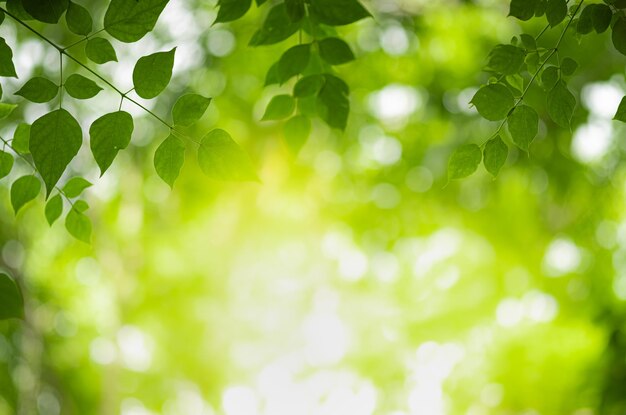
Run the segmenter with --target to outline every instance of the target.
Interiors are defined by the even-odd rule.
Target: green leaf
[[[526,21],[530,19],[534,16],[536,7],[538,2],[537,0],[511,0],[510,7],[509,15],[518,18],[519,20]]]
[[[154,159],[154,166],[157,173],[172,189],[174,184],[184,163],[185,149],[184,143],[180,139],[175,136],[170,134],[159,146],[156,151]]]
[[[372,15],[356,0],[316,0],[310,3],[310,11],[317,19],[321,23],[333,26],[337,26],[350,24]]]
[[[615,115],[613,119],[616,120],[626,123],[626,97],[623,97],[619,105]]]
[[[591,11],[591,19],[594,30],[599,34],[605,32],[609,28],[613,15],[610,7],[604,4],[595,4]]]
[[[307,116],[301,115],[296,115],[287,121],[284,126],[284,130],[285,140],[290,151],[294,154],[298,153],[306,141],[311,131],[311,123]]]
[[[2,151],[0,151],[0,179],[5,177],[9,174],[12,169],[14,163],[14,159],[12,155],[6,152]]]
[[[264,114],[262,118],[263,121],[272,120],[277,120],[285,118],[291,115],[295,108],[295,101],[293,97],[289,95],[283,94],[273,97],[269,103]]]
[[[256,181],[258,179],[253,166],[248,156],[231,137],[226,131],[219,129],[215,129],[207,134],[202,138],[198,152],[198,160],[201,170],[209,177],[216,180],[237,181]]]
[[[466,144],[457,148],[452,154],[448,163],[448,180],[458,179],[466,177],[475,172],[482,159],[482,154],[480,148],[474,144]]]
[[[90,147],[93,155],[103,175],[113,162],[119,151],[126,148],[130,142],[134,126],[132,117],[129,113],[122,111],[118,111],[112,113],[106,114],[94,121],[91,126],[89,131],[90,137]]]
[[[136,42],[153,29],[161,13],[167,4],[169,0],[111,0],[104,18],[104,29],[112,36],[118,40],[128,43]]]
[[[4,38],[0,38],[0,76],[7,77],[13,77],[17,78],[17,76],[13,62],[13,54],[11,48],[7,44]]]
[[[526,34],[520,34],[520,39],[525,47],[530,50],[536,50],[537,48],[536,40],[533,36]]]
[[[42,22],[54,24],[58,22],[62,14],[68,9],[69,1],[67,0],[22,0],[23,6],[26,12],[34,18]]]
[[[12,145],[13,149],[17,152],[21,154],[29,154],[30,152],[29,148],[30,132],[31,127],[29,124],[21,123],[16,127],[13,138]]]
[[[264,86],[266,86],[274,84],[279,84],[280,82],[278,71],[278,62],[276,62],[270,66],[266,75],[264,83]]]
[[[554,122],[561,127],[566,128],[570,128],[570,122],[576,106],[576,100],[573,94],[569,90],[564,81],[559,81],[552,90],[548,93],[547,104],[548,113]]]
[[[626,18],[620,16],[615,23],[612,30],[612,41],[614,46],[618,51],[624,55],[626,55]]]
[[[22,294],[16,282],[6,274],[0,272],[0,320],[4,320],[14,318],[20,319],[24,317],[24,307]]]
[[[547,5],[546,12],[546,16],[549,24],[553,27],[557,25],[563,21],[567,15],[567,0],[548,0]]]
[[[510,114],[507,120],[508,129],[515,144],[524,151],[528,151],[530,145],[538,133],[538,126],[539,120],[537,112],[532,107],[525,105],[520,105]]]
[[[486,143],[483,153],[483,162],[486,169],[492,176],[496,177],[502,167],[505,163],[508,155],[508,148],[499,135]]]
[[[481,87],[472,98],[471,102],[476,108],[480,115],[486,119],[492,121],[497,121],[506,118],[506,117],[514,104],[514,98],[511,92],[506,86],[499,84],[492,84]]]
[[[523,66],[526,55],[524,49],[511,45],[498,45],[490,52],[487,68],[495,72],[507,75],[518,73]]]
[[[29,149],[36,167],[42,177],[49,195],[70,162],[78,152],[82,143],[82,134],[80,126],[74,117],[64,109],[58,109],[42,116],[32,124],[29,145]]]
[[[303,77],[295,84],[293,91],[293,96],[298,98],[310,96],[315,95],[320,91],[323,86],[325,82],[325,78],[321,75],[316,74]]]
[[[21,0],[7,0],[6,5],[7,11],[19,19],[24,21],[29,20],[33,20],[33,17],[25,10]]]
[[[330,126],[341,130],[345,130],[350,109],[349,94],[349,89],[347,84],[339,78],[333,75],[324,74],[325,81],[317,97],[316,105],[318,113],[323,120]]]
[[[89,206],[85,201],[78,200],[73,205],[67,215],[65,221],[65,227],[72,236],[81,241],[86,243],[90,243],[92,228],[91,222],[87,216],[82,213],[87,210]]]
[[[251,5],[251,0],[219,0],[218,3],[219,9],[217,17],[214,23],[228,22],[236,20],[243,16],[250,9]]]
[[[15,214],[17,214],[24,205],[37,197],[41,189],[41,183],[35,176],[27,175],[19,178],[12,184],[10,193],[11,201]]]
[[[103,64],[112,61],[118,61],[117,56],[115,51],[113,47],[109,41],[103,38],[98,37],[89,39],[86,44],[85,51],[87,58],[95,63],[99,64]]]
[[[574,74],[578,67],[578,63],[574,60],[568,57],[567,57],[562,60],[561,65],[561,70],[564,75],[569,76],[573,74]]]
[[[14,104],[0,103],[0,119],[3,119],[8,117],[13,111],[17,106],[18,105]]]
[[[198,94],[185,94],[176,101],[172,110],[173,121],[175,125],[189,126],[198,121],[203,115],[207,109],[211,101],[211,98],[207,98]]]
[[[278,71],[278,78],[280,83],[284,83],[292,77],[303,72],[309,63],[310,55],[310,44],[303,44],[301,45],[293,46],[284,53],[279,60],[277,69]]]
[[[92,186],[92,183],[81,177],[74,177],[67,182],[63,188],[63,191],[68,198],[73,198],[77,197],[87,188]]]
[[[65,17],[67,25],[70,31],[78,35],[86,36],[92,31],[93,21],[89,11],[83,7],[69,0],[69,3]]]
[[[45,209],[45,215],[46,219],[51,227],[55,221],[61,216],[63,209],[63,204],[61,196],[58,194],[50,198],[46,204]]]
[[[555,66],[547,66],[543,71],[541,76],[541,80],[543,87],[547,90],[551,90],[555,86],[559,79],[559,68]]]
[[[590,4],[583,9],[579,16],[578,22],[576,28],[577,32],[581,34],[589,34],[594,28],[593,20],[592,15],[593,15],[593,11],[596,5],[594,4]]]
[[[300,27],[300,23],[291,21],[286,11],[285,4],[281,3],[272,8],[269,12],[261,28],[254,34],[249,43],[250,46],[255,46],[275,44],[288,38],[296,32]]]
[[[319,43],[319,50],[321,58],[331,65],[338,65],[350,62],[355,59],[355,57],[349,45],[344,41],[335,37],[331,37],[323,39]]]
[[[136,64],[133,71],[133,83],[137,94],[141,97],[147,99],[156,98],[167,86],[171,78],[176,48],[174,48],[169,51],[159,52],[149,55],[140,58]]]
[[[301,20],[305,15],[305,4],[304,0],[285,0],[285,5],[287,14],[292,22],[297,22]]]
[[[55,98],[58,93],[59,88],[58,85],[47,79],[42,77],[34,77],[25,83],[20,90],[18,90],[14,95],[19,95],[32,102],[41,103],[48,102]]]
[[[81,75],[77,74],[71,74],[66,80],[64,86],[69,95],[77,99],[88,99],[93,97],[97,95],[102,89],[102,88],[93,81]]]

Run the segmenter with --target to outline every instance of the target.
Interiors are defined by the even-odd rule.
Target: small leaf
[[[58,22],[61,16],[68,8],[68,0],[48,0],[44,1],[40,0],[22,0],[23,6],[26,12],[34,18],[42,22],[53,24]]]
[[[266,86],[274,84],[279,84],[280,82],[278,71],[278,62],[276,62],[270,66],[266,75],[265,79],[264,86]]]
[[[31,175],[19,177],[12,185],[10,193],[11,201],[15,214],[17,214],[24,205],[37,197],[41,189],[40,181],[35,177]]]
[[[16,127],[13,138],[12,144],[12,148],[17,152],[21,154],[29,154],[30,152],[29,148],[30,132],[31,127],[29,124],[21,123]]]
[[[109,168],[120,150],[125,149],[130,142],[134,126],[132,117],[129,113],[122,111],[118,111],[112,113],[106,114],[94,121],[91,126],[89,131],[90,135],[90,147],[93,155],[101,171],[101,176]]]
[[[67,182],[63,188],[63,191],[68,198],[73,198],[77,197],[87,188],[92,186],[92,183],[81,177],[74,177]]]
[[[559,79],[559,68],[555,66],[547,66],[543,71],[541,77],[541,81],[544,88],[549,91],[555,86]]]
[[[83,7],[71,1],[69,1],[65,17],[69,30],[78,35],[86,36],[92,31],[93,21],[89,11]]]
[[[17,78],[17,76],[13,62],[13,54],[11,48],[7,44],[4,38],[0,38],[0,76],[7,77],[13,77]]]
[[[533,36],[526,34],[520,34],[520,39],[525,47],[530,50],[536,50],[537,48],[536,40]]]
[[[154,160],[154,166],[157,173],[172,189],[177,178],[184,163],[185,149],[184,143],[180,139],[175,136],[170,134],[159,146],[156,150]]]
[[[594,30],[599,34],[605,32],[609,28],[613,15],[610,7],[604,4],[595,4],[591,11],[591,19]]]
[[[198,121],[203,115],[211,102],[211,98],[207,98],[197,94],[185,94],[178,99],[174,105],[172,112],[173,120],[175,125],[189,126]]]
[[[297,154],[305,143],[311,131],[311,122],[305,115],[296,115],[288,120],[285,124],[284,127],[285,140],[290,150],[293,154]]]
[[[482,87],[478,90],[472,99],[471,102],[476,108],[481,116],[490,121],[497,121],[506,118],[506,117],[514,104],[514,97],[508,88],[500,84],[492,84]]]
[[[490,52],[487,68],[495,72],[507,75],[518,73],[524,63],[526,55],[525,51],[518,47],[511,45],[498,45]]]
[[[338,26],[350,24],[372,15],[356,0],[317,0],[310,3],[310,12],[318,19],[320,23],[326,24],[332,26]]]
[[[14,159],[12,155],[6,152],[2,151],[0,151],[0,179],[5,177],[9,174],[12,169],[14,163]]]
[[[104,29],[117,40],[128,43],[136,42],[148,33],[152,31],[161,13],[170,0],[143,0],[139,1],[119,0],[111,0],[104,17]]]
[[[304,0],[285,0],[285,5],[287,14],[292,22],[297,22],[301,20],[305,15],[305,4]]]
[[[624,55],[626,55],[626,18],[620,16],[615,23],[612,30],[612,41],[614,46],[618,51]]]
[[[492,176],[496,177],[502,167],[505,163],[508,155],[508,148],[499,135],[488,141],[485,146],[483,153],[483,162],[486,169]]]
[[[574,74],[578,67],[578,63],[574,60],[568,57],[565,57],[561,63],[561,70],[564,75],[569,76],[573,74]]]
[[[251,0],[219,0],[218,3],[219,9],[217,17],[214,23],[224,22],[228,22],[236,20],[243,16],[251,7]]]
[[[230,136],[226,131],[219,129],[215,129],[207,134],[202,138],[198,152],[198,160],[201,170],[209,177],[216,180],[237,181],[256,181],[258,179],[253,166],[248,156]]]
[[[293,97],[289,95],[284,94],[282,95],[278,95],[273,97],[269,103],[263,116],[262,120],[277,120],[285,118],[291,115],[295,108],[295,101]]]
[[[78,199],[70,209],[65,220],[65,227],[72,236],[81,241],[86,243],[90,243],[92,228],[91,222],[87,216],[83,212],[87,210],[89,206],[85,201],[79,200]]]
[[[349,97],[349,89],[347,84],[341,79],[333,75],[325,74],[324,77],[325,81],[318,95],[316,105],[318,113],[320,116],[330,127],[345,130],[349,113],[350,106]]]
[[[0,119],[3,119],[8,117],[14,110],[18,106],[15,104],[0,103]]]
[[[583,9],[579,16],[578,22],[576,28],[577,32],[581,34],[589,34],[594,28],[592,17],[593,11],[596,5],[594,4],[590,4]]]
[[[552,90],[548,93],[547,104],[548,113],[554,122],[561,127],[566,128],[570,128],[570,122],[576,106],[576,100],[573,94],[569,90],[563,81],[559,81]]]
[[[323,86],[325,82],[325,78],[321,75],[316,74],[303,77],[295,84],[293,91],[293,96],[299,98],[315,95],[320,91]]]
[[[77,74],[71,74],[67,79],[64,85],[69,95],[77,99],[88,99],[93,97],[97,95],[102,89],[102,88],[93,81],[81,75]]]
[[[85,51],[87,58],[95,63],[99,64],[103,64],[112,61],[118,61],[117,56],[115,51],[113,47],[109,41],[103,38],[98,37],[96,38],[92,38],[88,40],[85,47]]]
[[[61,216],[63,209],[63,204],[61,196],[58,194],[50,198],[46,204],[45,209],[45,215],[46,219],[51,227],[55,221]]]
[[[474,144],[466,144],[457,148],[450,157],[448,164],[448,180],[458,179],[466,177],[475,172],[482,159],[482,154],[480,148]]]
[[[626,97],[623,97],[619,105],[615,115],[613,119],[616,120],[623,122],[626,122]]]
[[[507,120],[508,129],[515,144],[524,151],[528,151],[530,145],[538,133],[538,124],[539,120],[537,112],[532,107],[525,105],[520,105],[510,114]]]
[[[47,79],[42,77],[34,77],[25,83],[20,90],[18,90],[15,94],[23,97],[31,102],[40,103],[48,102],[55,98],[58,93],[59,88],[58,85]]]
[[[5,273],[0,273],[0,320],[4,320],[13,318],[22,319],[24,316],[24,307],[22,294],[16,282]]]
[[[510,8],[509,15],[517,18],[520,20],[525,21],[529,20],[534,16],[536,7],[538,0],[511,0],[510,4]]]
[[[310,55],[310,44],[302,44],[290,48],[283,54],[278,62],[278,78],[281,84],[288,80],[293,76],[302,73],[309,63]]]
[[[137,94],[141,97],[147,99],[152,99],[159,95],[167,86],[171,78],[176,47],[168,51],[156,53],[142,57],[137,62],[133,71],[133,83]]]
[[[335,37],[330,37],[324,39],[319,42],[319,48],[320,56],[327,62],[332,65],[338,65],[347,63],[355,59],[355,57],[349,45],[344,41]]]
[[[549,24],[553,27],[557,25],[563,21],[567,15],[567,0],[548,0],[547,5],[546,12],[546,16]]]
[[[291,21],[287,13],[284,3],[280,3],[272,8],[269,12],[261,28],[253,36],[249,42],[250,46],[257,46],[275,44],[288,38],[292,35],[297,32],[300,27],[300,23]]]
[[[82,143],[82,132],[80,126],[74,117],[64,109],[59,109],[42,116],[32,124],[29,145],[29,149],[36,167],[42,177],[49,195],[70,162],[78,152]]]

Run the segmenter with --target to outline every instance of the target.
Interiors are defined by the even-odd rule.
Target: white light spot
[[[379,281],[386,283],[390,283],[396,280],[399,272],[399,262],[395,255],[387,252],[378,252],[373,255],[371,267],[374,275]]]
[[[608,120],[611,120],[614,116],[620,102],[625,92],[619,87],[611,83],[605,82],[603,83],[593,83],[584,87],[582,91],[582,99],[585,105],[594,116]]]
[[[388,55],[397,56],[405,54],[409,47],[409,38],[406,31],[400,26],[393,25],[384,29],[380,37],[380,43],[382,48]]]
[[[339,257],[339,271],[341,276],[345,279],[351,281],[357,281],[362,278],[368,269],[368,261],[366,256],[362,252],[355,248],[343,252]]]
[[[207,47],[210,53],[215,56],[219,57],[223,57],[229,55],[234,50],[236,41],[234,35],[230,31],[222,29],[214,29],[208,33],[207,40]]]
[[[558,310],[558,304],[555,298],[548,294],[533,290],[527,293],[523,297],[522,302],[524,305],[526,316],[530,319],[537,322],[550,322],[556,317]]]
[[[226,389],[222,396],[222,405],[226,414],[227,415],[257,415],[259,405],[258,398],[254,390],[245,386],[234,386]]]
[[[404,121],[418,109],[422,107],[422,97],[415,88],[409,86],[398,84],[391,84],[379,91],[371,94],[368,100],[370,110],[379,120],[392,123]]]
[[[586,163],[590,163],[598,161],[602,159],[610,149],[613,137],[613,129],[610,121],[602,120],[597,121],[593,121],[578,128],[574,134],[571,145],[571,150],[575,158],[581,162]]]
[[[152,362],[153,342],[146,334],[136,327],[130,326],[124,326],[118,331],[117,336],[118,345],[120,350],[123,365],[129,369],[140,372],[148,370]]]
[[[498,305],[496,311],[496,318],[498,323],[502,326],[506,327],[510,327],[514,326],[518,324],[522,321],[524,314],[524,309],[523,305],[519,300],[508,298],[501,301]]]
[[[581,254],[580,250],[571,240],[563,238],[557,238],[548,247],[545,254],[543,264],[544,271],[548,276],[555,277],[561,276],[565,274],[573,272],[577,270],[581,263]]]
[[[308,363],[314,366],[332,365],[340,361],[345,356],[348,346],[348,335],[344,324],[336,315],[326,312],[317,312],[307,317],[303,325],[303,330],[306,341],[306,345],[305,352]]]
[[[103,365],[107,365],[113,363],[117,357],[117,349],[114,343],[107,339],[99,337],[93,340],[90,345],[90,354],[91,360],[99,364]]]

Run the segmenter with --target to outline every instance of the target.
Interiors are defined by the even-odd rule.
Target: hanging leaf
[[[129,113],[122,111],[118,111],[112,113],[106,114],[94,121],[91,126],[89,131],[90,137],[90,147],[93,155],[103,175],[113,162],[119,151],[126,148],[130,142],[134,126],[132,117]]]
[[[331,37],[323,39],[319,43],[319,50],[321,58],[331,65],[339,65],[347,63],[354,60],[355,57],[349,45],[344,41],[335,37]]]
[[[305,15],[305,0],[285,0],[285,5],[287,14],[292,22],[297,22],[301,20]]]
[[[48,200],[45,207],[45,215],[46,219],[51,227],[55,221],[60,217],[63,211],[63,202],[61,197],[58,193]]]
[[[12,185],[10,193],[11,203],[16,215],[24,205],[37,197],[41,189],[41,183],[37,178],[31,175],[19,177]]]
[[[321,23],[333,26],[347,25],[372,15],[356,0],[315,0],[310,3],[310,8],[311,12],[318,20]]]
[[[257,181],[258,179],[253,166],[248,156],[231,137],[226,131],[219,129],[215,129],[207,134],[202,138],[198,152],[198,160],[201,170],[209,177],[216,180],[237,181]]]
[[[30,154],[29,146],[30,134],[30,130],[31,126],[29,124],[21,123],[16,127],[13,138],[12,144],[12,148],[17,152],[21,154]]]
[[[539,0],[512,0],[510,3],[510,8],[509,15],[517,18],[520,20],[525,21],[529,20],[535,15],[535,11],[538,1]]]
[[[564,76],[569,76],[573,74],[574,74],[578,67],[578,63],[574,60],[570,58],[566,57],[561,63],[561,70]]]
[[[118,61],[117,56],[115,51],[113,47],[109,41],[103,38],[96,37],[98,38],[92,38],[88,40],[85,47],[85,51],[87,58],[95,63],[99,64],[103,64],[112,61]]]
[[[161,13],[167,4],[169,0],[111,0],[104,18],[104,29],[117,40],[128,43],[136,42],[148,33],[152,31]]]
[[[594,30],[599,34],[605,32],[609,27],[613,16],[613,12],[609,6],[605,4],[595,4],[591,11],[591,20]]]
[[[33,20],[33,17],[25,10],[21,0],[7,0],[6,5],[7,11],[19,19],[25,21],[29,20]]]
[[[311,131],[311,123],[307,116],[301,115],[296,115],[287,121],[284,126],[284,130],[285,140],[290,150],[293,154],[297,154],[305,143]]]
[[[133,71],[133,83],[137,94],[141,97],[147,99],[156,98],[167,86],[171,78],[176,48],[174,48],[169,51],[156,53],[142,57],[137,62]]]
[[[250,9],[251,5],[251,0],[219,0],[218,3],[219,9],[217,17],[214,23],[228,22],[236,20],[243,16]]]
[[[58,85],[47,79],[42,77],[34,77],[25,83],[15,94],[23,97],[31,102],[40,103],[48,102],[55,98],[58,93],[59,89]]]
[[[349,97],[349,89],[347,84],[342,80],[334,75],[324,74],[324,83],[317,97],[316,105],[318,113],[323,120],[330,126],[341,130],[345,130],[349,113],[350,106]]]
[[[466,144],[457,148],[452,154],[448,163],[448,180],[458,179],[466,177],[475,172],[482,159],[482,154],[480,148],[474,144]]]
[[[0,38],[0,76],[7,77],[13,77],[17,78],[17,76],[13,62],[13,54],[11,48],[7,44],[4,38]]]
[[[73,198],[77,197],[87,188],[92,186],[92,183],[81,177],[74,177],[67,182],[63,188],[64,195],[69,198]]]
[[[177,178],[184,163],[185,149],[184,143],[180,139],[175,136],[170,134],[159,146],[156,151],[154,158],[154,166],[157,173],[172,189]]]
[[[22,294],[16,282],[6,274],[0,272],[0,320],[4,320],[14,318],[20,319],[24,317],[24,307]]]
[[[15,104],[0,103],[0,119],[3,119],[8,117],[14,110],[18,106]]]
[[[576,104],[576,100],[573,94],[569,90],[564,81],[559,81],[552,90],[548,93],[547,104],[548,113],[554,122],[562,128],[569,128],[571,119],[573,115]]]
[[[563,21],[567,15],[567,0],[548,0],[546,10],[546,16],[549,24],[553,27],[557,25]]]
[[[93,81],[81,75],[77,74],[71,74],[67,79],[64,84],[65,88],[69,95],[77,99],[88,99],[93,97],[97,95],[102,89],[102,88]]]
[[[555,66],[547,66],[543,71],[541,77],[541,81],[544,88],[549,91],[555,86],[559,79],[559,68]]]
[[[538,126],[539,118],[537,113],[533,108],[526,105],[520,105],[510,114],[507,120],[508,129],[515,144],[524,151],[528,151],[530,145],[538,133]]]
[[[478,90],[472,99],[471,102],[476,108],[481,116],[490,121],[497,121],[506,118],[506,117],[514,104],[514,98],[511,92],[506,86],[499,84],[491,84],[482,87]]]
[[[302,44],[290,48],[282,55],[278,62],[278,79],[280,83],[284,83],[292,77],[303,72],[309,63],[310,55],[310,44]]]
[[[177,100],[172,110],[172,113],[174,125],[189,126],[198,121],[203,116],[211,101],[211,98],[207,98],[197,94],[185,94]]]
[[[48,196],[56,184],[70,162],[78,152],[82,143],[82,134],[80,126],[71,114],[64,109],[58,109],[42,116],[32,124],[29,145],[29,149],[36,167],[41,175],[46,186]]]
[[[300,27],[299,23],[291,21],[286,11],[285,4],[281,3],[272,8],[268,14],[261,28],[254,34],[249,43],[252,46],[268,45],[277,43],[288,38],[296,32]]]
[[[612,41],[614,46],[618,51],[624,55],[626,55],[626,17],[619,17],[616,21],[613,27],[612,32]]]
[[[0,151],[0,179],[6,177],[11,171],[14,163],[14,159],[12,155],[6,152],[2,151]]]
[[[498,45],[490,52],[487,68],[488,69],[495,72],[507,75],[515,74],[519,72],[524,62],[526,55],[524,49],[511,45]]]
[[[299,98],[315,95],[319,92],[325,83],[325,79],[323,75],[316,74],[303,77],[295,84],[293,91],[293,96]]]
[[[69,3],[65,17],[69,30],[78,35],[86,36],[92,31],[93,21],[89,11],[83,7],[69,0]]]
[[[275,96],[270,101],[262,118],[263,121],[272,120],[277,120],[285,118],[291,115],[295,108],[295,101],[292,96],[284,94]]]
[[[63,13],[68,9],[69,1],[67,0],[22,0],[22,4],[24,9],[29,15],[38,20],[45,23],[49,23],[53,24],[58,22]]]
[[[90,243],[92,228],[91,221],[84,213],[89,207],[87,203],[82,200],[77,200],[71,208],[65,219],[65,227],[72,236],[81,241],[86,243]]]
[[[488,141],[485,146],[483,153],[483,162],[486,169],[492,176],[496,177],[502,167],[505,163],[508,155],[508,148],[499,135]]]

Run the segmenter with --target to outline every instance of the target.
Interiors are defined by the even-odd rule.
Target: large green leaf
[[[137,41],[153,29],[161,13],[167,4],[169,0],[111,0],[104,18],[104,29],[112,36],[118,40],[129,43]]]
[[[289,95],[285,94],[281,94],[273,97],[270,101],[262,118],[263,121],[272,120],[277,120],[289,117],[293,112],[295,108],[295,101],[293,97]]]
[[[198,161],[201,169],[208,177],[219,180],[238,181],[253,181],[258,180],[255,170],[248,156],[231,137],[226,131],[219,129],[215,129],[207,134],[202,138],[198,152]]]
[[[278,78],[280,83],[284,83],[292,77],[303,72],[309,63],[310,55],[310,44],[303,44],[301,45],[297,45],[290,48],[282,55],[278,62]]]
[[[70,162],[78,152],[82,143],[82,134],[80,126],[73,116],[64,109],[58,109],[39,118],[32,124],[29,145],[30,152],[36,167],[44,180],[48,196],[54,187]]]
[[[369,12],[356,0],[316,0],[309,3],[311,12],[318,21],[325,24],[334,26],[345,25],[352,23],[364,18],[371,16]]]
[[[482,87],[478,90],[472,99],[471,102],[476,108],[481,116],[488,120],[493,121],[504,119],[508,114],[514,104],[514,98],[510,90],[505,86],[501,84],[491,84]]]
[[[225,22],[229,22],[240,18],[250,9],[252,1],[250,0],[219,0],[218,3],[219,9],[217,17],[214,23]]]
[[[70,0],[65,17],[68,28],[75,34],[84,36],[88,35],[92,31],[93,21],[89,11],[83,7],[71,1]]]
[[[576,104],[576,100],[574,96],[567,87],[564,81],[559,81],[548,94],[547,101],[547,105],[548,113],[554,122],[561,127],[565,128],[569,128]]]
[[[324,39],[319,42],[319,48],[320,56],[327,62],[332,65],[338,65],[350,62],[355,59],[355,57],[349,45],[341,39],[334,37],[330,37]]]
[[[203,115],[211,102],[211,98],[207,98],[197,94],[185,94],[177,100],[172,110],[173,121],[175,125],[188,126],[198,121]]]
[[[523,21],[529,20],[535,15],[535,11],[537,4],[539,0],[511,0],[510,7],[509,16],[513,16]]]
[[[554,27],[563,21],[567,15],[567,0],[548,0],[546,10],[546,16],[550,26]]]
[[[14,163],[14,159],[12,155],[6,152],[2,151],[0,151],[0,179],[6,177],[11,171]]]
[[[41,183],[34,175],[27,175],[19,178],[11,185],[10,195],[11,203],[16,215],[24,205],[37,197],[41,189]]]
[[[90,135],[90,147],[93,155],[101,171],[101,176],[109,168],[119,151],[126,148],[130,142],[134,126],[132,117],[129,113],[122,111],[118,111],[112,113],[106,114],[94,121],[91,126],[89,131]]]
[[[301,78],[294,86],[293,93],[294,97],[300,98],[315,95],[320,91],[323,86],[325,82],[325,78],[323,75],[315,74]]]
[[[19,287],[15,281],[7,275],[3,273],[0,273],[0,320],[3,320],[13,318],[24,318],[24,309],[23,298]]]
[[[156,53],[142,57],[137,62],[133,71],[133,83],[137,94],[142,98],[149,99],[156,97],[167,87],[171,78],[176,48],[174,48],[169,51]]]
[[[511,45],[497,45],[491,52],[489,56],[489,61],[487,67],[490,70],[507,75],[518,73],[523,65],[526,54],[524,49]]]
[[[56,84],[44,77],[34,77],[26,82],[14,95],[19,95],[32,102],[41,103],[48,102],[55,98],[60,88]]]
[[[22,4],[25,11],[34,18],[42,22],[49,23],[57,23],[62,15],[68,8],[69,0],[22,0]]]
[[[268,14],[261,28],[253,36],[250,41],[250,46],[256,46],[274,44],[286,39],[295,33],[300,28],[300,24],[297,22],[293,22],[288,15],[284,3],[280,3],[272,8]]]
[[[92,186],[92,183],[81,177],[75,177],[71,179],[64,185],[63,190],[64,193],[67,198],[73,198],[77,197],[86,189]]]
[[[7,77],[17,77],[17,76],[13,62],[13,54],[11,48],[7,44],[4,38],[0,38],[0,76]]]
[[[184,163],[185,151],[184,143],[177,137],[171,134],[159,145],[155,153],[154,160],[154,166],[157,173],[169,186],[173,188],[174,183],[177,178]]]
[[[483,151],[483,162],[487,171],[495,177],[497,176],[500,170],[506,161],[508,154],[508,148],[499,135],[487,142]]]
[[[85,47],[85,51],[87,58],[94,62],[98,64],[103,64],[112,61],[117,61],[117,56],[115,51],[113,47],[109,41],[103,38],[96,37],[88,40]]]
[[[88,99],[94,97],[103,89],[98,85],[93,81],[83,76],[78,74],[71,74],[65,82],[65,88],[69,95],[77,99]]]
[[[466,144],[457,148],[450,157],[448,164],[448,179],[450,180],[463,178],[468,176],[475,172],[482,159],[482,154],[480,148],[474,144]]]
[[[624,55],[626,55],[626,17],[619,17],[615,23],[612,30],[612,41],[614,46],[618,51]]]
[[[16,128],[13,137],[12,146],[15,151],[21,154],[29,154],[30,129],[31,127],[29,124],[19,123]]]
[[[514,143],[523,150],[528,151],[530,145],[538,133],[538,126],[539,118],[537,112],[532,107],[525,105],[520,105],[511,113],[507,119],[507,126]]]
[[[320,116],[329,126],[342,130],[346,128],[350,108],[349,95],[349,89],[347,84],[342,80],[334,75],[324,74],[325,81],[317,97],[317,110]]]

